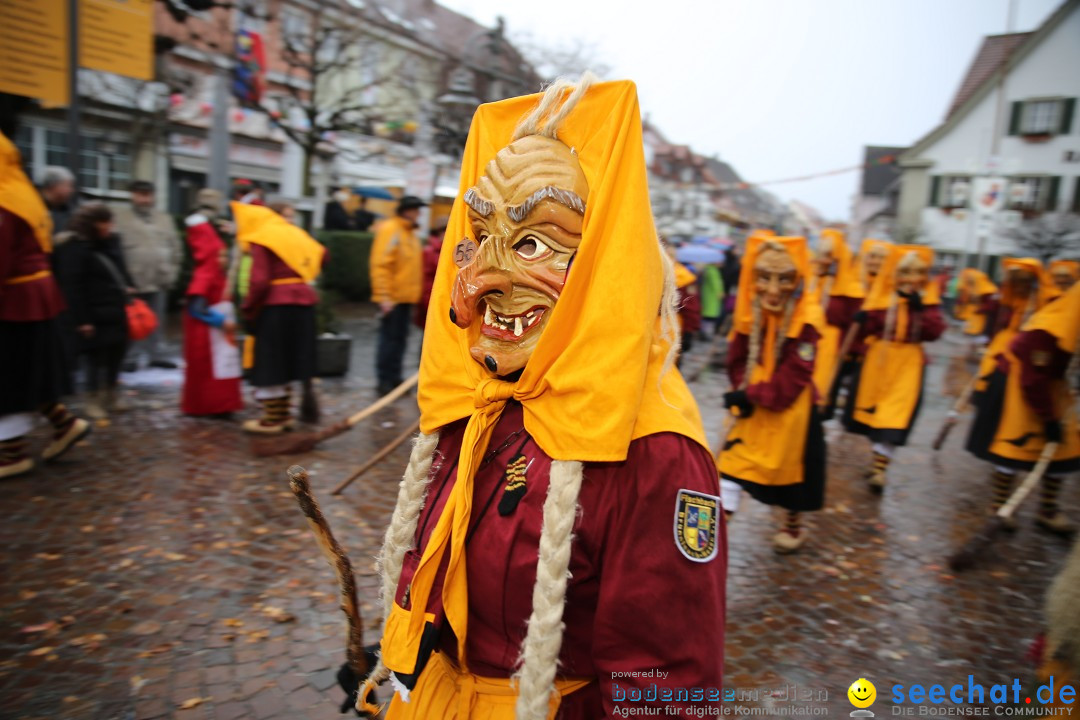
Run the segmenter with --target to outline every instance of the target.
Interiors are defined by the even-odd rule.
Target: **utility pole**
[[[990,156],[978,175],[993,176],[1001,167],[1000,147],[1005,125],[1005,114],[1007,105],[1005,99],[1005,89],[1011,55],[1011,50],[1004,56],[996,88],[995,111],[991,142]],[[978,240],[976,267],[985,272],[987,264],[986,247],[989,235],[992,229],[989,221],[980,217],[976,207],[977,198],[973,192],[971,222],[975,223]],[[1006,34],[1010,34],[1014,31],[1015,23],[1016,0],[1007,0]]]

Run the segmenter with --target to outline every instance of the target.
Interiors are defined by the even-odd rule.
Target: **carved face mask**
[[[768,312],[781,312],[798,286],[799,276],[797,267],[794,260],[784,247],[778,244],[766,243],[759,252],[753,266],[754,272],[755,293],[760,300],[762,309]]]
[[[1014,297],[1023,298],[1028,298],[1036,284],[1037,280],[1035,274],[1026,269],[1017,268],[1009,269],[1008,278],[1011,293]]]
[[[1063,292],[1068,291],[1077,280],[1068,268],[1054,268],[1051,273],[1052,280],[1057,288]]]
[[[876,277],[879,272],[884,261],[888,253],[884,247],[879,246],[875,246],[867,252],[864,262],[865,269],[870,278]]]
[[[902,294],[910,294],[914,292],[919,292],[926,286],[929,276],[929,267],[925,261],[913,252],[905,256],[898,264],[896,272],[896,287],[898,292]]]
[[[563,288],[570,263],[581,241],[588,183],[576,157],[567,146],[556,140],[539,136],[526,136],[503,148],[489,164],[479,182],[464,195],[473,236],[464,238],[455,249],[455,259],[460,269],[452,289],[451,320],[469,333],[471,357],[502,377],[523,369],[537,344]]]
[[[821,239],[818,246],[813,255],[812,262],[814,274],[820,277],[826,276],[831,272],[835,259],[833,255],[832,239],[826,237]]]

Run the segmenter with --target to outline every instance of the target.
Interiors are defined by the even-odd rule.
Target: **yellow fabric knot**
[[[481,381],[474,391],[474,406],[478,409],[482,409],[491,404],[505,402],[513,398],[518,384],[493,378],[488,378]]]

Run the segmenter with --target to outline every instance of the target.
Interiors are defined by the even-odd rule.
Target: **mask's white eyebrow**
[[[561,204],[579,214],[584,216],[586,206],[584,201],[575,192],[552,186],[546,186],[536,191],[520,204],[509,208],[508,215],[513,222],[522,222],[537,205],[544,199],[550,199]]]
[[[477,192],[475,188],[471,188],[463,195],[463,201],[473,210],[481,216],[486,218],[491,216],[495,210],[494,203],[481,197]]]

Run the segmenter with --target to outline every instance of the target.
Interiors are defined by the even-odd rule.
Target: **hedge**
[[[337,291],[344,298],[353,301],[366,301],[370,299],[369,257],[374,235],[369,233],[342,231],[320,231],[314,236],[327,247],[329,255],[323,270],[319,285],[324,289]]]

